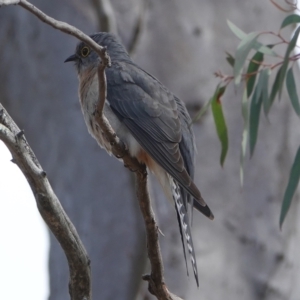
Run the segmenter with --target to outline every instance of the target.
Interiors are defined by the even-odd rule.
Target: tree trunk
[[[77,228],[90,256],[93,275],[93,294],[95,299],[133,299],[139,287],[138,299],[150,299],[146,286],[140,279],[145,263],[145,240],[143,227],[134,192],[132,176],[123,166],[100,149],[88,134],[81,115],[77,94],[77,83],[74,70],[63,62],[74,50],[76,40],[50,28],[19,7],[0,9],[0,38],[1,44],[0,95],[7,109],[25,131],[28,139],[46,171],[61,202]],[[245,186],[240,188],[239,171],[239,155],[243,123],[241,115],[241,94],[232,88],[227,91],[223,100],[229,131],[230,146],[224,169],[219,166],[220,147],[211,114],[207,113],[194,127],[198,150],[196,173],[196,183],[215,215],[213,223],[195,212],[193,222],[193,234],[198,262],[200,286],[197,290],[191,271],[187,280],[176,216],[172,206],[168,204],[156,182],[152,183],[152,194],[159,224],[165,236],[161,239],[167,284],[172,292],[186,299],[289,299],[296,299],[300,293],[299,271],[300,261],[294,249],[299,248],[299,213],[298,202],[294,201],[281,233],[278,224],[281,202],[292,162],[299,143],[298,120],[284,94],[280,103],[276,102],[270,113],[269,122],[262,115],[257,145],[253,158],[245,163]],[[186,102],[192,114],[211,97],[217,82],[212,73],[220,69],[230,73],[225,58],[225,51],[233,52],[238,41],[226,25],[226,19],[230,20],[246,32],[264,30],[277,30],[285,14],[276,9],[269,1],[250,1],[166,0],[158,2],[151,1],[145,15],[142,34],[133,57],[136,63],[154,75],[174,93]],[[51,16],[70,23],[89,33],[95,32],[98,23],[91,7],[79,1],[36,1],[35,4]],[[67,299],[68,276],[65,259],[56,241],[52,238],[50,258],[51,286],[51,299]],[[139,10],[137,0],[114,0],[112,3],[117,17],[119,33],[127,46],[130,42]]]

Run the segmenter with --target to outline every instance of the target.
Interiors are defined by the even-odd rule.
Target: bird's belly
[[[98,97],[92,93],[87,93],[87,97],[81,99],[81,106],[85,122],[87,126],[89,133],[95,138],[99,145],[107,151],[111,156],[111,146],[109,142],[104,138],[102,130],[96,121],[94,114],[96,106],[98,101]],[[136,157],[142,148],[123,123],[119,120],[110,107],[108,101],[106,101],[104,107],[104,115],[107,119],[112,127],[114,131],[121,141],[125,143],[132,157]]]

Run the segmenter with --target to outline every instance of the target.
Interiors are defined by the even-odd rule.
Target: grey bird
[[[111,60],[111,67],[105,70],[107,81],[107,97],[104,109],[104,113],[118,137],[125,143],[131,155],[146,165],[154,174],[160,183],[168,200],[174,201],[183,247],[184,256],[186,261],[186,247],[190,255],[193,270],[197,285],[199,286],[197,266],[188,213],[188,203],[210,219],[214,218],[212,212],[204,201],[199,190],[193,182],[194,174],[194,161],[195,147],[194,136],[190,125],[191,120],[183,102],[173,94],[153,76],[142,69],[132,61],[125,48],[113,34],[99,32],[90,36],[95,42],[106,48]],[[102,135],[99,125],[95,121],[94,114],[98,99],[98,83],[97,70],[100,60],[97,54],[82,42],[77,45],[75,53],[65,60],[65,62],[74,61],[78,73],[79,83],[79,95],[81,107],[88,130],[102,148],[111,154],[111,146]]]

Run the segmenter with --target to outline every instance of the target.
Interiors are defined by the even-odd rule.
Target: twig
[[[26,178],[32,190],[35,197],[40,214],[61,245],[64,251],[68,261],[70,273],[69,291],[72,300],[91,300],[91,283],[90,262],[86,251],[80,239],[74,226],[63,209],[48,180],[46,175],[29,145],[24,136],[24,132],[21,131],[0,103],[0,138],[8,148],[13,156],[13,160],[21,170]]]
[[[290,13],[297,9],[297,4],[292,3],[288,1],[284,1],[291,7],[290,9],[286,9],[281,6],[273,0],[270,0],[270,1],[275,7],[284,12]]]
[[[101,58],[105,60],[106,59],[105,54],[105,52],[103,48],[88,36],[81,31],[75,27],[64,22],[59,21],[54,19],[55,18],[50,17],[44,13],[36,7],[27,1],[25,0],[20,0],[18,4],[36,16],[43,22],[63,32],[76,37],[77,38],[90,46]],[[4,1],[5,0],[0,0],[0,6],[2,1]]]
[[[138,162],[136,158],[131,157],[124,144],[117,137],[103,113],[104,106],[107,92],[105,70],[109,63],[109,59],[105,61],[101,61],[98,68],[99,92],[99,96],[98,105],[95,112],[95,118],[100,127],[103,131],[103,134],[112,146],[112,153],[118,158],[122,158],[124,165],[132,171],[134,171],[136,176],[136,191],[139,204],[144,219],[147,235],[147,243],[148,255],[151,266],[151,274],[143,276],[143,279],[149,282],[149,291],[159,299],[164,300],[173,300],[164,282],[163,271],[163,267],[158,237],[158,229],[151,206],[147,183],[147,173],[146,166]]]
[[[95,117],[105,137],[112,146],[112,153],[118,158],[122,158],[125,166],[135,172],[137,180],[137,194],[141,210],[144,218],[147,235],[147,242],[148,254],[151,265],[151,274],[144,276],[145,280],[149,281],[149,291],[155,295],[160,300],[173,300],[181,299],[176,296],[170,294],[164,282],[162,261],[161,256],[158,239],[158,230],[151,207],[147,183],[147,175],[146,166],[138,162],[136,158],[131,157],[123,142],[119,140],[103,113],[103,109],[106,98],[106,83],[105,68],[110,65],[110,60],[106,52],[106,49],[95,43],[92,39],[76,28],[66,23],[58,21],[48,16],[38,9],[33,5],[25,0],[21,0],[18,4],[35,15],[42,21],[66,33],[74,36],[88,45],[100,56],[101,62],[98,68],[99,90],[99,98],[98,105],[95,109]],[[51,219],[58,227],[52,228],[58,235],[62,229],[56,219],[65,221],[63,225],[69,227],[76,233],[75,229],[66,215],[64,215],[59,211],[52,210],[53,205],[50,200],[59,203],[56,197],[51,189],[48,181],[46,181],[47,190],[43,190],[35,193],[38,202],[41,207],[44,207],[44,203],[48,204],[49,208],[43,212],[43,216],[52,215]],[[82,281],[76,281],[77,285],[73,287],[76,276],[71,275],[70,292],[72,299],[89,300],[90,294],[77,298],[78,293],[84,288],[83,281],[86,278],[81,278]],[[29,183],[34,192],[39,186],[39,181],[46,180],[44,171],[40,168],[39,172],[31,174],[29,178]],[[77,273],[76,264],[72,259],[68,259],[70,267],[70,271]],[[84,256],[80,261],[76,262],[81,265],[89,266],[88,256]],[[73,242],[83,247],[77,235],[74,235]],[[87,284],[86,288],[90,288],[90,274],[87,274]],[[19,162],[19,155],[13,155],[17,165]],[[27,175],[27,171],[21,163],[20,169]],[[69,249],[63,239],[60,242],[62,246]],[[8,143],[11,150],[13,152],[15,145]],[[2,132],[8,132],[1,126]],[[58,213],[53,217],[52,212]],[[4,139],[7,134],[2,134]],[[14,135],[10,139],[15,140]],[[48,197],[53,194],[55,197]],[[1,5],[4,0],[0,0]]]
[[[151,207],[150,198],[147,185],[147,174],[145,169],[144,173],[140,172],[136,172],[137,192],[137,196],[139,201],[139,205],[144,219],[147,232],[147,244],[148,256],[150,260],[151,268],[151,274],[142,276],[144,280],[148,281],[149,286],[148,287],[149,292],[156,296],[160,300],[179,300],[179,297],[171,294],[168,290],[164,282],[163,271],[163,267],[159,243],[158,238],[158,227],[155,221],[154,214]]]

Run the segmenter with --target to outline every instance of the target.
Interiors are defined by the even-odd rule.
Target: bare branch
[[[100,31],[109,32],[113,33],[117,35],[117,24],[114,12],[110,0],[91,0],[96,12],[99,25],[99,29]]]
[[[25,0],[20,0],[19,5],[28,10],[35,15],[42,21],[66,33],[74,36],[85,43],[98,53],[101,59],[98,69],[99,89],[99,99],[97,107],[95,109],[95,117],[105,137],[112,147],[112,153],[118,158],[122,158],[124,165],[136,174],[137,182],[137,194],[141,211],[143,215],[145,223],[147,235],[147,244],[148,254],[151,265],[151,274],[142,277],[149,282],[149,291],[153,294],[160,300],[176,300],[181,299],[176,296],[170,294],[164,282],[163,271],[163,267],[158,238],[158,229],[151,206],[149,194],[147,186],[147,175],[146,166],[139,163],[136,158],[131,157],[123,142],[118,138],[103,113],[103,108],[105,103],[107,91],[106,86],[105,68],[110,66],[110,60],[105,49],[97,44],[89,37],[76,28],[66,23],[58,21],[48,16],[38,9],[33,5]],[[46,222],[58,239],[65,251],[72,250],[68,257],[71,275],[70,292],[72,299],[89,300],[91,296],[89,291],[86,295],[82,295],[82,291],[86,288],[90,291],[90,273],[85,274],[86,278],[83,277],[78,280],[78,271],[82,271],[83,266],[89,270],[89,263],[88,258],[74,227],[61,207],[57,198],[53,192],[46,177],[46,173],[41,169],[40,165],[36,163],[38,170],[35,174],[27,164],[23,163],[22,159],[26,153],[31,153],[32,160],[38,162],[23,136],[22,144],[16,138],[17,133],[20,132],[18,128],[7,138],[7,131],[17,125],[9,126],[0,113],[0,124],[4,119],[3,126],[0,127],[0,139],[4,140],[13,154],[13,157],[26,177],[36,197],[39,209],[43,217],[47,219]],[[72,234],[72,236],[62,236],[60,232],[67,228]],[[79,260],[76,254],[77,247],[81,249],[83,254]],[[76,262],[73,261],[74,255],[76,256]],[[3,116],[8,115],[4,110]],[[16,144],[20,147],[16,151]],[[33,168],[33,162],[29,166]],[[84,280],[86,280],[86,286],[84,286]],[[80,294],[81,298],[76,297]]]
[[[102,58],[100,59],[106,59],[105,56],[105,51],[103,51],[103,47],[102,47],[94,41],[87,35],[75,27],[64,22],[58,21],[51,17],[50,17],[44,13],[36,7],[27,1],[25,0],[21,0],[18,4],[36,16],[43,22],[63,32],[74,36],[88,45]],[[0,3],[5,0],[0,0]]]
[[[149,282],[149,291],[159,299],[168,300],[173,300],[164,282],[163,271],[163,267],[158,237],[158,227],[155,221],[154,215],[151,207],[151,203],[147,183],[147,173],[146,166],[138,162],[136,158],[131,157],[125,146],[118,138],[111,127],[103,113],[104,104],[106,99],[107,91],[105,71],[108,61],[102,61],[99,65],[98,69],[99,89],[99,96],[98,105],[96,109],[95,116],[97,122],[102,130],[105,137],[110,143],[112,146],[112,153],[118,158],[122,158],[125,166],[136,173],[136,190],[140,208],[144,219],[147,235],[147,243],[148,255],[151,266],[151,275],[147,275],[143,276],[143,279]]]
[[[21,170],[26,178],[32,190],[36,200],[39,211],[46,223],[61,245],[64,251],[68,261],[70,273],[69,291],[72,300],[91,300],[91,285],[90,262],[86,251],[80,239],[74,226],[63,209],[48,180],[46,175],[29,145],[24,136],[24,132],[20,130],[0,103],[0,138],[8,148],[13,156],[13,160]]]

